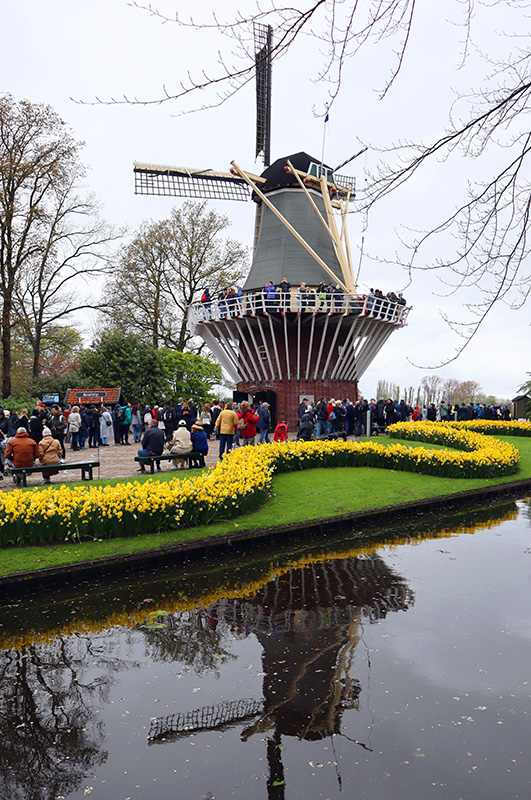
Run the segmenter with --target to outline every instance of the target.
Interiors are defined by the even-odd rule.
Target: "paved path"
[[[65,445],[66,449],[66,461],[71,462],[96,459],[100,461],[100,467],[94,470],[94,479],[108,479],[132,477],[138,477],[138,462],[133,461],[140,445],[133,443],[131,435],[129,446],[112,444],[108,447],[71,451],[69,444]],[[80,480],[81,475],[80,471],[73,470],[60,473],[52,478],[52,483],[56,484]],[[213,466],[218,460],[219,442],[212,438],[209,442],[209,452],[205,459],[206,466]],[[35,473],[27,476],[27,486],[37,486],[42,478],[41,473]],[[6,476],[0,483],[0,490],[10,490],[14,488],[12,476]],[[171,471],[172,461],[161,461],[162,472]],[[195,471],[190,472],[192,476]]]

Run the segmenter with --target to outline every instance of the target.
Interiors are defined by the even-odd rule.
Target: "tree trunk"
[[[41,336],[40,334],[36,333],[35,341],[33,348],[33,354],[32,375],[35,380],[39,377],[40,358]]]
[[[2,314],[2,395],[4,399],[11,395],[11,304],[11,298],[8,299],[4,298]]]

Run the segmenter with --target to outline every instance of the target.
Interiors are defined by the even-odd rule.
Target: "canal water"
[[[369,541],[355,531],[308,540],[292,540],[282,548],[269,546],[99,582],[84,582],[3,605],[0,620],[0,800],[72,800],[89,796],[95,800],[196,800],[207,798],[416,800],[494,800],[530,797],[531,770],[529,754],[531,657],[531,515],[529,498],[480,511],[388,529]]]

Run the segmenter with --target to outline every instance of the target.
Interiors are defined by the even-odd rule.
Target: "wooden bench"
[[[314,437],[316,441],[332,441],[342,439],[340,440],[346,441],[348,435],[343,431],[336,431],[338,432],[333,432]]]
[[[68,462],[50,465],[35,465],[28,467],[13,467],[6,464],[6,471],[13,475],[14,480],[19,486],[22,479],[22,486],[27,487],[27,475],[35,473],[41,473],[44,475],[61,471],[80,469],[82,480],[93,480],[93,469],[100,466],[99,460],[92,460],[80,462]]]
[[[138,456],[135,457],[135,461],[140,463],[141,467],[150,466],[150,474],[154,474],[155,467],[155,463],[159,461],[169,461],[177,458],[188,459],[188,468],[191,468],[192,464],[191,465],[192,460],[198,460],[204,467],[204,455],[205,454],[193,451],[185,454],[173,454],[166,452],[160,455]]]

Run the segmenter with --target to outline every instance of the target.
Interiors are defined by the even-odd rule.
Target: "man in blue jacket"
[[[258,426],[260,429],[260,434],[258,444],[266,443],[270,443],[268,433],[271,422],[271,417],[269,409],[269,404],[266,402],[262,402],[258,410],[258,417],[259,415]]]

